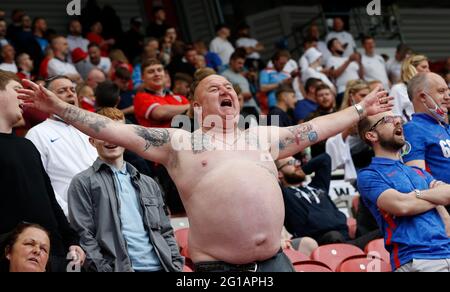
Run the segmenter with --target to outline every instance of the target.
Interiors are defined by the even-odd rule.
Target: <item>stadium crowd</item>
[[[238,25],[235,36],[227,24],[217,24],[215,38],[208,44],[201,40],[188,44],[179,38],[176,27],[166,22],[166,12],[160,7],[155,9],[151,23],[145,29],[142,18],[132,17],[128,32],[114,26],[114,18],[106,23],[95,17],[70,18],[65,34],[48,28],[45,17],[30,18],[25,10],[15,9],[9,20],[0,9],[0,182],[0,270],[7,271],[175,272],[192,269],[196,271],[298,271],[292,252],[314,261],[317,249],[332,244],[353,245],[363,250],[373,241],[382,238],[392,271],[450,271],[450,126],[450,57],[444,71],[432,73],[428,59],[403,43],[398,45],[392,61],[378,54],[374,35],[360,38],[362,53],[357,52],[357,42],[344,28],[343,19],[335,17],[330,31],[324,38],[315,23],[306,30],[302,57],[295,61],[284,47],[266,48],[250,35],[250,26]],[[345,178],[359,193],[354,210],[357,227],[352,233],[348,220],[329,196],[332,171],[344,168]],[[189,221],[189,240],[184,242],[170,221],[185,216]],[[270,60],[263,60],[262,51],[272,51]],[[176,139],[189,149],[177,150]],[[209,114],[219,115],[221,120],[208,119]]]

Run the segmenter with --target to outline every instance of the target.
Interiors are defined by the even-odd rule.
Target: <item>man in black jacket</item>
[[[12,135],[12,128],[22,117],[21,103],[17,98],[17,90],[23,88],[18,79],[13,73],[0,70],[0,184],[1,188],[0,203],[0,235],[9,232],[20,223],[24,221],[41,225],[49,231],[51,236],[50,265],[50,271],[65,271],[69,268],[78,267],[84,262],[85,254],[78,245],[79,239],[77,235],[71,228],[62,210],[57,202],[48,176],[42,164],[39,152],[29,140]],[[68,251],[73,261],[67,265]]]

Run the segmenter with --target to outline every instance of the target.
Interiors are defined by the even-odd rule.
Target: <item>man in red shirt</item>
[[[143,91],[138,93],[135,97],[134,101],[135,113],[138,123],[143,126],[148,127],[153,127],[166,128],[170,127],[172,118],[178,115],[185,113],[189,108],[189,102],[185,96],[169,94],[165,91],[164,80],[164,69],[159,60],[154,59],[150,59],[143,62],[142,67]]]

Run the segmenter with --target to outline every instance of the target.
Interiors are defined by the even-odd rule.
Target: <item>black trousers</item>
[[[200,262],[194,264],[194,271],[197,272],[295,272],[294,268],[291,262],[287,256],[280,250],[275,256],[264,261],[257,262],[246,264],[240,265],[230,264],[222,261]]]

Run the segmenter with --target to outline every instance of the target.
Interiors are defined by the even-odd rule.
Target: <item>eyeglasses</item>
[[[382,123],[385,124],[391,123],[394,124],[397,122],[395,121],[399,121],[402,126],[404,123],[402,116],[398,116],[398,115],[396,116],[385,116],[376,122],[369,130],[369,131],[373,131],[378,125]]]
[[[301,161],[296,159],[292,159],[287,162],[283,164],[278,167],[278,170],[280,170],[284,167],[288,165],[292,166],[296,166],[297,167],[301,166]]]

